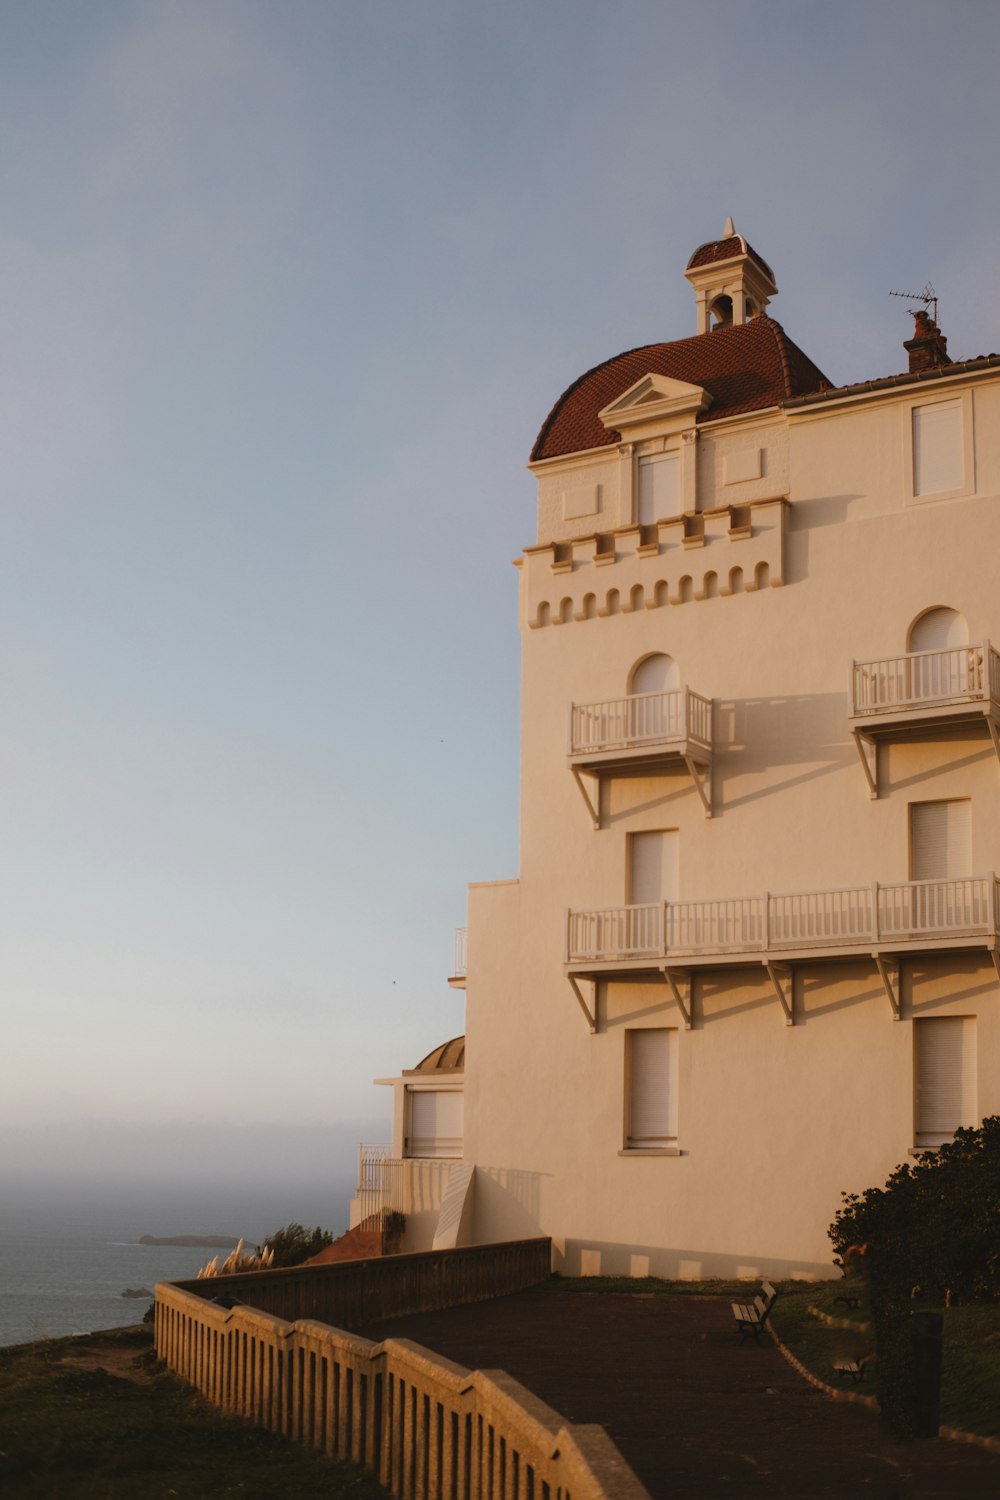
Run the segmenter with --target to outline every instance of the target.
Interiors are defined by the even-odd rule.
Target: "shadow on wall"
[[[848,728],[847,693],[826,693],[763,699],[716,699],[714,706],[713,739],[715,763],[712,778],[715,815],[775,794],[857,764],[857,753]],[[601,780],[601,821],[608,826],[647,811],[662,810],[668,803],[695,796],[688,770],[683,764],[668,764],[652,769],[648,766],[618,769],[615,778]],[[771,779],[751,792],[730,796],[726,792],[727,780],[750,773],[758,777],[779,766],[796,766],[796,773],[783,779]],[[655,786],[655,795],[619,806],[613,805],[614,790],[637,780]]]
[[[762,698],[718,700],[715,705],[713,735],[716,750],[731,753],[752,749],[756,760],[765,765],[800,763],[804,746],[808,746],[810,758],[830,757],[837,762],[848,762],[856,756],[848,726],[849,711],[846,692]],[[849,659],[845,652],[844,671],[846,677]]]
[[[553,1240],[553,1271],[566,1276],[651,1276],[681,1280],[696,1280],[716,1278],[757,1280],[763,1277],[806,1281],[840,1279],[840,1272],[829,1262],[784,1260],[770,1256],[755,1257],[752,1253],[727,1255],[712,1251],[630,1244],[569,1238],[561,1246]]]
[[[477,1166],[475,1184],[474,1225],[475,1242],[481,1243],[534,1237],[541,1234],[540,1219],[541,1182],[544,1174],[513,1169]]]

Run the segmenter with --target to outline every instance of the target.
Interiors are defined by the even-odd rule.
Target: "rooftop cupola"
[[[700,245],[689,259],[685,272],[696,293],[698,334],[707,333],[714,329],[747,322],[764,311],[771,297],[778,293],[772,269],[734,229],[733,220],[728,218],[721,239]]]

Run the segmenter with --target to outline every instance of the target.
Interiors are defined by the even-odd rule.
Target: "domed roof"
[[[669,343],[653,344],[624,352],[586,372],[562,394],[542,426],[530,456],[533,461],[604,447],[619,441],[619,434],[604,427],[597,414],[647,374],[665,375],[705,389],[712,400],[698,421],[712,420],[777,405],[790,398],[814,392],[828,383],[820,370],[785,334],[780,324],[763,314],[748,321]]]
[[[461,1035],[441,1044],[420,1061],[414,1069],[404,1070],[405,1075],[464,1071],[465,1036]]]
[[[774,271],[754,249],[749,246],[744,236],[734,233],[719,240],[704,243],[697,248],[690,258],[686,267],[688,271],[698,267],[743,255],[749,256],[765,273],[774,282]]]

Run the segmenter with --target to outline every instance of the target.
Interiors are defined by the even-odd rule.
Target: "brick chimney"
[[[926,310],[914,311],[915,328],[913,338],[903,343],[909,357],[909,373],[916,373],[927,369],[952,363],[947,353],[947,341]]]

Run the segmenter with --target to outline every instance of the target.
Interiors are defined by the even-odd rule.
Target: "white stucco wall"
[[[914,504],[905,458],[913,401],[941,394],[908,387],[778,415],[706,425],[699,438],[698,499],[706,536],[685,542],[683,522],[663,527],[655,550],[629,530],[614,538],[614,561],[598,561],[590,535],[611,529],[622,459],[616,451],[540,475],[539,543],[522,562],[523,700],[520,880],[470,888],[465,1159],[477,1164],[476,1239],[551,1233],[562,1269],[688,1275],[822,1274],[830,1265],[827,1229],[842,1193],[880,1182],[914,1144],[913,1018],[953,1014],[978,1017],[978,1114],[1000,1111],[1000,989],[989,953],[927,954],[904,962],[898,1022],[870,958],[798,966],[790,1027],[761,966],[704,971],[695,976],[692,1030],[688,1030],[661,977],[599,985],[596,1034],[591,1033],[564,972],[565,910],[625,903],[628,834],[641,830],[679,830],[680,899],[819,889],[909,878],[909,802],[956,797],[973,799],[973,872],[1000,867],[1000,764],[982,725],[893,744],[881,753],[881,799],[872,802],[848,727],[849,661],[904,651],[910,622],[929,605],[948,604],[966,616],[971,641],[1000,637],[995,561],[1000,547],[1000,380],[953,382],[974,411],[975,475],[967,497]],[[707,820],[686,769],[603,779],[596,832],[565,760],[569,704],[624,696],[633,664],[651,650],[672,654],[687,686],[715,700],[714,818]],[[630,1027],[679,1027],[678,1156],[625,1156],[625,1035]],[[601,486],[602,518],[565,517],[566,483]],[[762,476],[726,484],[725,457],[763,449]],[[712,571],[723,586],[715,597],[695,597]],[[545,544],[570,536],[582,539],[559,558]],[[724,593],[733,565],[741,568],[743,592]],[[758,561],[768,561],[768,586],[752,588]],[[682,576],[693,577],[692,597],[674,604]],[[749,522],[727,510],[755,502]],[[617,589],[618,612],[598,613]]]

